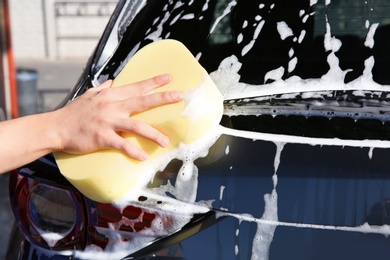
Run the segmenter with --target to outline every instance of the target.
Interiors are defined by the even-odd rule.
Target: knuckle
[[[153,80],[154,84],[158,85],[163,84],[164,81],[162,77],[160,76],[156,76],[152,78],[154,79]]]
[[[128,149],[129,150],[128,146],[125,142],[121,142],[115,145],[117,146],[113,147],[117,150],[128,153]]]
[[[141,127],[140,123],[136,122],[138,121],[130,120],[128,128],[130,132],[132,132],[136,133],[140,132],[141,128]]]
[[[111,93],[111,89],[109,88],[105,88],[101,90],[98,92],[98,95],[102,96],[106,96],[110,94]]]
[[[171,94],[170,92],[163,92],[162,95],[162,99],[165,101],[170,100],[172,95]]]
[[[106,111],[109,106],[109,103],[102,101],[98,102],[97,102],[96,106],[97,110],[102,111]]]
[[[100,134],[100,132],[98,131],[93,134],[93,138],[95,145],[100,146],[102,146],[104,143],[105,138],[104,135]]]
[[[142,96],[143,97],[140,97],[138,98],[136,103],[138,108],[142,111],[146,110],[148,108],[148,104],[146,103],[148,103],[146,98]]]

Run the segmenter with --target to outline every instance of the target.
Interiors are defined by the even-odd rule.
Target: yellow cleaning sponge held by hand
[[[122,136],[129,142],[145,150],[149,155],[148,159],[143,162],[132,159],[115,150],[106,150],[80,155],[74,155],[61,152],[55,152],[56,162],[62,174],[79,190],[86,196],[93,200],[100,202],[114,202],[130,192],[136,193],[150,183],[164,158],[180,144],[189,144],[201,138],[219,123],[223,112],[223,97],[205,70],[182,43],[175,40],[161,40],[143,47],[133,56],[114,80],[111,87],[116,87],[144,80],[158,75],[167,73],[171,75],[172,79],[170,83],[153,91],[156,92],[174,90],[178,90],[184,93],[184,99],[177,103],[158,107],[133,115],[132,118],[148,123],[169,137],[171,142],[167,147],[162,148],[153,142],[131,133],[123,133]]]

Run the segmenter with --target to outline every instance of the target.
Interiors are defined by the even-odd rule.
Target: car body
[[[390,207],[390,176],[388,172],[390,153],[389,82],[388,12],[390,5],[385,1],[368,1],[360,3],[343,0],[336,1],[220,0],[175,1],[171,0],[124,0],[119,2],[95,51],[75,86],[61,106],[80,95],[88,89],[116,76],[126,62],[137,50],[151,42],[167,38],[179,40],[188,48],[208,72],[224,96],[224,116],[221,121],[221,135],[202,158],[190,162],[174,161],[171,166],[195,165],[191,177],[182,179],[179,168],[169,174],[159,173],[159,188],[149,187],[156,198],[144,196],[121,211],[113,205],[94,202],[85,197],[62,177],[51,154],[12,172],[10,184],[11,201],[17,222],[24,238],[20,259],[97,259],[130,258],[243,259],[386,259],[390,253],[389,241]],[[151,235],[147,232],[157,220],[162,221],[161,230]]]

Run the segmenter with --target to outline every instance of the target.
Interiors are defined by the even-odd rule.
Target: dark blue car
[[[388,259],[390,255],[390,110],[390,1],[305,0],[120,0],[96,49],[75,86],[61,106],[107,79],[115,78],[125,62],[138,50],[149,43],[163,39],[176,39],[186,46],[208,72],[224,96],[224,115],[220,123],[220,137],[209,149],[207,154],[189,164],[181,160],[173,160],[164,171],[156,173],[156,182],[149,189],[153,195],[140,197],[121,211],[113,205],[95,202],[85,197],[62,177],[51,154],[13,172],[10,181],[11,201],[21,238],[12,246],[20,246],[19,259],[281,259]],[[191,165],[193,172],[190,178],[182,178],[183,167]],[[161,229],[153,230],[159,220]]]

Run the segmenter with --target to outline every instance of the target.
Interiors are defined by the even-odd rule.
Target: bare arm
[[[6,121],[0,123],[0,173],[19,167],[53,151],[62,151],[70,153],[85,153],[108,148],[116,149],[137,160],[147,160],[147,154],[142,150],[126,142],[118,133],[123,132],[132,132],[151,140],[164,147],[170,142],[167,137],[149,125],[131,119],[130,114],[144,111],[153,107],[181,101],[181,93],[174,91],[151,94],[147,93],[169,82],[171,78],[165,74],[145,81],[116,88],[110,88],[111,81],[107,81],[100,86],[91,89],[66,106],[56,111],[28,116]]]

